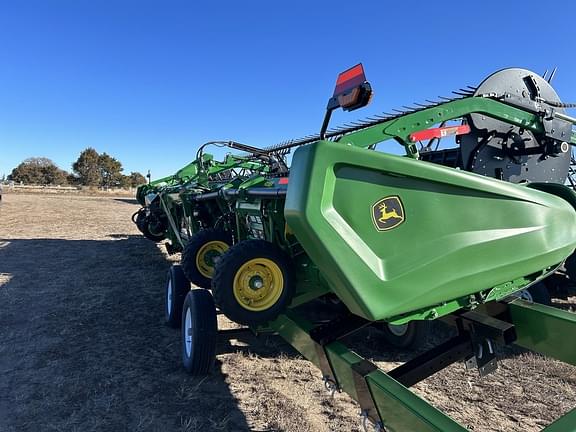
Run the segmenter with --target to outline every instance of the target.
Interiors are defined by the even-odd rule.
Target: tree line
[[[78,158],[73,164],[71,173],[61,169],[50,159],[43,157],[28,158],[15,167],[7,179],[19,183],[43,185],[58,185],[87,186],[108,188],[113,187],[135,187],[146,182],[145,176],[138,172],[132,172],[128,175],[122,174],[123,168],[121,162],[104,152],[100,154],[93,148],[87,148],[81,152]]]

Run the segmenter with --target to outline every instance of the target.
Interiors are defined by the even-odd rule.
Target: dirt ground
[[[129,198],[5,194],[0,211],[0,432],[41,431],[281,431],[362,431],[357,405],[345,394],[336,394],[332,399],[322,385],[319,371],[278,338],[272,336],[219,342],[217,369],[206,378],[192,378],[180,367],[179,332],[163,325],[163,287],[166,270],[178,256],[168,257],[163,248],[141,237],[129,218],[139,206]],[[483,379],[459,363],[416,385],[416,392],[472,431],[537,431],[576,405],[576,368],[529,353],[507,349],[502,351],[498,371]],[[358,350],[387,371],[414,354],[387,348],[377,330],[368,330],[351,341]],[[434,327],[438,338],[446,330]],[[220,317],[222,327],[231,325]]]

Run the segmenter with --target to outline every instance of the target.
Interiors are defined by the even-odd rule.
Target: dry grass
[[[158,246],[138,235],[129,217],[138,208],[132,200],[82,196],[6,194],[0,212],[0,431],[243,431],[361,431],[357,405],[344,393],[331,398],[319,378],[319,371],[276,337],[250,337],[219,343],[218,368],[211,376],[200,379],[190,377],[180,368],[178,332],[163,326],[163,286],[165,273],[174,257],[169,259]],[[418,393],[474,431],[536,431],[576,405],[576,368],[531,354],[504,350],[498,372],[482,380],[458,364],[415,386]],[[387,348],[374,330],[357,335],[350,343],[387,370],[412,355]],[[231,323],[219,316],[220,326],[231,327]]]
[[[52,195],[56,194],[60,195],[64,194],[68,195],[87,196],[114,197],[134,197],[137,188],[128,189],[118,188],[111,188],[107,190],[102,190],[96,187],[52,186],[24,185],[15,185],[11,187],[7,185],[3,185],[3,194],[31,194]]]

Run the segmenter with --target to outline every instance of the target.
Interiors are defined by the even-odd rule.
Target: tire
[[[262,240],[245,240],[231,247],[220,259],[216,266],[212,283],[212,290],[215,302],[221,311],[230,319],[238,323],[252,326],[266,323],[273,320],[286,309],[294,296],[295,288],[291,260],[284,252],[272,243]]]
[[[576,253],[574,253],[568,257],[565,262],[564,266],[566,270],[566,273],[569,279],[572,283],[576,282]]]
[[[396,326],[385,322],[379,323],[379,327],[387,343],[395,347],[404,349],[411,348],[418,348],[427,342],[430,335],[432,322],[428,321],[412,321],[404,325]]]
[[[229,248],[232,243],[232,239],[229,233],[216,229],[204,229],[193,235],[185,247],[182,253],[181,265],[184,273],[190,282],[199,287],[209,289],[211,286],[214,269],[216,262]]]
[[[182,310],[181,340],[182,362],[185,369],[192,375],[205,375],[209,373],[214,365],[215,359],[217,332],[217,319],[216,310],[212,296],[209,291],[201,289],[192,289],[186,296]]]
[[[140,232],[143,233],[143,224],[145,223],[146,217],[146,210],[142,207],[139,211],[132,216],[132,219],[135,224]]]
[[[190,284],[182,271],[181,265],[172,265],[168,271],[165,287],[165,302],[164,300],[165,321],[170,327],[177,328],[181,327],[182,309],[185,298],[190,289]]]
[[[159,242],[165,238],[165,232],[158,233],[156,229],[155,230],[155,226],[160,224],[153,224],[151,220],[150,216],[146,216],[145,212],[141,212],[136,216],[136,220],[135,222],[138,228],[141,232],[146,238],[155,242]]]
[[[535,284],[524,290],[519,291],[518,297],[529,302],[532,302],[550,306],[552,304],[551,300],[551,296],[549,291],[546,285],[542,281]]]

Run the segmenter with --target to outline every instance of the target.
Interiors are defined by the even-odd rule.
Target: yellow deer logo
[[[388,220],[392,218],[397,218],[401,219],[402,217],[398,214],[396,209],[394,207],[391,211],[387,211],[386,203],[385,203],[378,205],[381,215],[378,220],[379,222],[384,223]]]
[[[372,206],[372,219],[375,226],[378,231],[386,231],[396,227],[403,223],[405,219],[403,204],[398,196],[389,196],[381,199]]]

